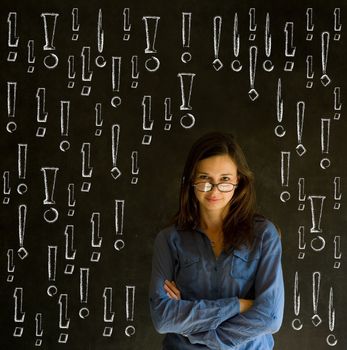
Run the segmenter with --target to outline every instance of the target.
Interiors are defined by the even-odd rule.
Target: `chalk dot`
[[[81,308],[79,312],[79,316],[83,319],[87,318],[89,315],[89,309],[85,307],[84,307],[82,308]]]
[[[6,130],[10,133],[14,132],[17,128],[17,126],[15,122],[12,121],[8,123],[6,127]]]
[[[53,285],[52,285],[48,287],[47,290],[47,294],[51,297],[57,294],[57,287]]]
[[[58,218],[59,214],[56,208],[50,208],[44,212],[44,218],[47,223],[54,223]]]
[[[289,192],[287,191],[283,191],[280,196],[281,201],[283,202],[287,202],[290,198],[291,197]]]
[[[129,337],[133,336],[135,333],[135,327],[133,326],[127,326],[125,330],[125,334]]]

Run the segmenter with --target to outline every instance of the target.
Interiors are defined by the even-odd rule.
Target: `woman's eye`
[[[203,180],[207,180],[208,178],[209,177],[205,175],[201,175],[200,174],[199,179]]]
[[[224,177],[220,179],[222,180],[221,181],[225,182],[230,181],[230,178],[228,177]]]

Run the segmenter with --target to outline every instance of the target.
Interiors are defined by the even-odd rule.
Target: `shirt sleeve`
[[[189,335],[188,338],[192,344],[203,344],[212,349],[218,349],[222,350],[235,349],[240,345],[256,338],[262,335],[274,333],[278,331],[281,325],[283,317],[284,301],[284,287],[281,263],[281,253],[282,251],[280,238],[274,226],[271,224],[267,228],[263,238],[262,253],[255,281],[255,298],[254,303],[251,309],[227,320],[214,329],[204,332]]]
[[[150,286],[150,310],[153,323],[156,329],[160,333],[177,333],[185,335],[212,330],[217,328],[222,322],[239,313],[240,309],[239,301],[237,297],[227,298],[215,300],[198,300],[194,301],[186,300],[173,300],[168,297],[164,289],[164,284],[165,280],[173,280],[175,264],[175,251],[172,246],[168,241],[167,236],[162,232],[158,234],[155,241],[152,265],[152,272]]]

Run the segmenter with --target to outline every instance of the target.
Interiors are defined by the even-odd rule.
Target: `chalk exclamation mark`
[[[334,109],[335,113],[334,116],[334,120],[339,120],[341,115],[341,113],[340,113],[342,108],[341,97],[341,88],[339,87],[335,87],[334,90]]]
[[[306,149],[302,143],[302,139],[304,122],[305,102],[301,101],[300,100],[297,104],[297,133],[298,145],[296,146],[296,150],[297,154],[301,157],[302,156],[306,153]]]
[[[191,19],[192,13],[190,12],[183,12],[182,15],[182,42],[183,48],[188,49],[190,48],[191,28]],[[192,57],[191,53],[188,51],[184,51],[181,56],[181,60],[183,63],[187,63],[191,61]]]
[[[341,33],[340,35],[342,29],[341,18],[341,12],[340,8],[335,8],[334,11],[334,30],[335,34],[334,35],[334,39],[335,41],[339,41],[341,37]]]
[[[299,278],[297,270],[295,273],[294,290],[294,313],[296,317],[292,322],[292,327],[293,329],[298,331],[302,329],[303,325],[301,320],[298,318],[300,313],[301,299],[299,291]]]
[[[112,57],[112,91],[118,93],[120,92],[120,87],[121,67],[121,57]],[[111,100],[111,105],[115,108],[119,107],[121,104],[121,97],[117,95],[118,96],[114,96]]]
[[[91,224],[91,244],[92,248],[101,248],[102,242],[102,237],[100,237],[100,213],[98,212],[93,212],[90,220]],[[93,262],[97,262],[99,261],[101,256],[101,252],[99,251],[93,251],[92,254],[90,261]]]
[[[259,96],[259,94],[255,88],[256,65],[257,61],[257,56],[258,50],[257,46],[251,46],[249,49],[249,69],[250,85],[250,89],[248,93],[249,96],[252,101],[255,101]]]
[[[56,246],[48,246],[48,280],[51,282],[55,283],[56,277],[57,256],[57,251],[58,247]],[[54,283],[47,288],[47,294],[51,297],[57,294],[57,288]]]
[[[19,179],[24,180],[26,179],[27,159],[27,153],[28,145],[26,144],[18,144],[18,175]],[[24,183],[20,183],[17,187],[17,192],[22,195],[23,194],[27,192],[28,188],[28,186]]]
[[[286,133],[286,131],[282,124],[281,125],[283,118],[283,106],[282,89],[281,78],[279,78],[278,81],[277,87],[276,106],[276,113],[278,125],[276,126],[274,131],[276,136],[281,137],[283,137]]]
[[[284,187],[288,187],[289,183],[290,165],[290,154],[292,153],[283,151],[281,153],[281,186]],[[280,198],[282,202],[287,202],[290,198],[290,193],[287,191],[282,191]]]
[[[9,12],[7,20],[8,26],[8,46],[11,50],[14,48],[18,48],[19,38],[17,35],[17,12]],[[17,58],[17,52],[15,51],[10,51],[8,54],[7,61],[10,62],[15,62]]]
[[[103,121],[102,114],[102,104],[100,103],[96,103],[95,108],[95,124],[96,128],[95,132],[95,136],[101,136],[102,132]]]
[[[134,317],[135,297],[135,286],[126,286],[126,321],[128,322],[132,322],[134,321]],[[135,333],[135,327],[132,325],[128,325],[125,330],[125,334],[129,337],[133,336]]]
[[[305,189],[305,178],[299,178],[298,183],[298,196],[299,204],[298,209],[299,211],[303,211],[305,208],[305,202],[306,198]]]
[[[322,75],[320,79],[323,86],[327,86],[330,84],[331,80],[327,74],[327,70],[328,56],[329,49],[330,33],[328,32],[323,32],[321,35],[321,53],[322,71]]]
[[[92,79],[93,73],[91,69],[91,52],[90,47],[83,47],[81,52],[82,62],[82,81],[85,82],[90,83]],[[91,86],[89,85],[85,85],[82,87],[81,94],[83,96],[89,96],[89,95],[91,91]]]
[[[41,13],[41,17],[43,18],[44,29],[45,39],[45,45],[43,46],[43,50],[46,51],[55,51],[54,40],[57,18],[60,15],[57,13]],[[55,53],[51,53],[44,58],[44,65],[49,69],[53,69],[57,66],[59,61],[58,57]]]
[[[250,31],[249,37],[249,41],[254,41],[256,38],[256,32],[257,26],[255,18],[256,16],[256,9],[254,8],[250,8],[249,11],[249,33]]]
[[[44,167],[40,169],[43,173],[44,178],[45,194],[45,198],[43,202],[44,205],[53,205],[55,204],[54,197],[54,193],[56,180],[57,172],[60,168],[52,167]],[[44,212],[44,218],[46,222],[51,223],[55,222],[58,218],[59,214],[57,209],[56,209],[52,207],[50,208]]]
[[[314,314],[311,319],[314,326],[318,327],[320,323],[321,325],[322,320],[320,316],[318,314],[318,307],[320,288],[321,276],[321,272],[314,272],[312,278],[313,298],[312,296],[313,306],[313,312]]]
[[[87,304],[88,300],[89,277],[89,268],[80,268],[80,300],[82,304]],[[84,319],[89,316],[89,309],[86,307],[81,307],[79,313],[80,318]]]
[[[284,70],[287,71],[292,71],[294,67],[294,62],[290,60],[295,57],[296,48],[294,45],[294,23],[292,22],[286,22],[284,30],[285,34],[285,55],[286,59],[288,59],[285,64]]]
[[[76,251],[74,248],[74,225],[66,225],[65,232],[64,231],[65,237],[65,259],[70,261],[71,260],[75,260],[76,255]],[[70,275],[73,273],[74,269],[74,265],[72,264],[67,264],[65,267],[64,273]]]
[[[27,46],[27,56],[28,66],[29,64],[27,71],[29,73],[33,73],[35,68],[33,64],[35,63],[36,59],[34,53],[34,40],[29,40]]]
[[[113,331],[113,326],[106,323],[112,323],[114,320],[114,314],[115,314],[112,310],[112,304],[113,298],[112,293],[113,295],[112,287],[108,287],[104,288],[103,296],[104,300],[104,321],[106,324],[104,328],[103,335],[105,337],[109,337],[112,335]]]
[[[321,148],[322,154],[329,154],[330,136],[330,126],[331,122],[330,118],[321,118]],[[321,168],[325,170],[326,169],[331,165],[330,159],[326,157],[322,158],[320,164]]]
[[[76,204],[75,193],[75,185],[72,183],[71,182],[68,186],[68,205],[69,209],[68,212],[68,216],[74,216],[75,210],[74,208]]]
[[[310,202],[311,206],[311,210],[312,226],[310,229],[311,234],[312,233],[322,233],[321,225],[321,221],[323,212],[323,205],[326,197],[324,196],[309,196],[308,198]],[[319,235],[316,236],[316,237],[312,239],[311,244],[311,248],[315,251],[320,251],[324,249],[325,245],[325,241],[323,237]]]
[[[17,325],[18,322],[21,325],[16,326],[13,335],[15,337],[22,337],[24,329],[23,325],[25,317],[25,312],[23,312],[23,288],[15,288],[14,295],[13,293],[14,301],[14,321]]]
[[[138,57],[137,55],[133,55],[131,59],[131,77],[132,79],[131,88],[133,88],[133,89],[138,87],[139,72],[138,65]]]
[[[341,177],[335,177],[334,180],[334,201],[335,199],[334,208],[335,210],[339,210],[340,208],[341,203],[340,202],[342,197],[341,188]]]
[[[38,123],[46,123],[47,121],[48,114],[46,110],[46,89],[44,88],[38,88],[36,95],[37,105],[37,116],[36,118]],[[46,132],[46,127],[40,125],[37,129],[36,134],[37,137],[44,137]]]
[[[306,88],[312,88],[313,86],[314,71],[313,70],[313,57],[312,55],[308,55],[306,59],[306,76],[307,80],[306,84]]]
[[[81,148],[82,160],[82,177],[83,179],[92,177],[93,169],[94,168],[90,166],[91,152],[91,144],[89,143],[83,143]],[[91,183],[88,181],[83,181],[81,188],[82,193],[83,192],[89,192],[91,187]]]
[[[143,113],[143,130],[146,131],[152,131],[154,122],[151,117],[151,107],[152,105],[151,96],[144,96],[142,101]],[[143,136],[142,143],[144,145],[149,145],[151,144],[152,136],[151,134],[146,134]]]
[[[123,200],[115,200],[115,229],[116,237],[114,245],[114,248],[118,251],[122,250],[124,248],[125,244],[124,240],[117,237],[122,236],[123,238],[123,233],[124,215],[124,211],[125,201]]]
[[[96,66],[100,67],[98,68],[102,68],[106,65],[106,61],[105,59],[102,55],[104,47],[104,35],[103,22],[102,11],[103,10],[99,9],[97,27],[97,47],[99,55],[96,57],[95,62]]]
[[[123,28],[124,32],[123,39],[125,41],[129,41],[130,37],[131,26],[130,21],[130,8],[124,8],[123,13]]]
[[[75,56],[73,55],[69,55],[68,58],[68,77],[69,81],[68,84],[68,88],[70,88],[70,89],[74,87],[75,83],[74,79],[75,79],[76,74],[75,65]]]
[[[80,26],[79,21],[79,9],[77,8],[73,8],[72,11],[72,39],[73,41],[77,41],[79,36],[79,30]]]
[[[23,260],[24,259],[28,256],[28,251],[25,249],[24,244],[24,240],[26,225],[27,209],[27,205],[23,204],[18,206],[18,215],[19,223],[18,227],[19,241],[19,247],[20,247],[17,252],[19,257]]]
[[[59,329],[63,332],[59,334],[58,343],[67,343],[69,334],[65,332],[67,332],[69,328],[70,323],[70,319],[68,317],[68,295],[66,294],[61,294],[58,301],[59,307]]]
[[[238,15],[236,11],[234,17],[233,36],[233,50],[234,58],[235,58],[231,63],[231,67],[233,71],[237,72],[241,71],[242,67],[242,66],[238,58],[240,50],[240,36],[238,26]]]
[[[42,326],[42,313],[36,313],[35,318],[35,335],[37,338],[35,342],[35,346],[40,347],[42,344],[43,329]]]
[[[172,116],[171,107],[171,98],[167,97],[169,98],[165,98],[164,104],[165,106],[165,123],[164,130],[169,131],[171,128],[171,123],[173,115]]]
[[[270,32],[270,16],[268,12],[266,15],[265,34],[265,51],[266,59],[263,63],[263,69],[268,72],[271,72],[274,68],[274,66],[270,58],[271,58],[272,38]]]
[[[112,126],[112,167],[110,172],[111,172],[112,177],[116,180],[121,176],[121,172],[117,165],[118,159],[118,155],[120,136],[120,125],[116,124],[115,124],[113,125]]]
[[[222,17],[220,16],[215,16],[213,19],[213,32],[214,52],[214,60],[212,64],[215,70],[218,71],[223,68],[223,64],[220,59],[219,56],[220,45],[221,35],[222,21]]]
[[[193,81],[196,74],[192,73],[179,73],[178,76],[180,80],[181,98],[182,104],[181,102],[180,110],[183,111],[190,111],[192,110],[191,103],[191,98],[193,85]],[[182,117],[181,116],[180,123],[183,128],[188,129],[193,127],[195,123],[195,119],[194,115],[190,113],[186,113]]]
[[[10,200],[10,198],[9,196],[11,192],[10,181],[10,171],[4,171],[3,176],[3,191],[4,195],[3,204],[9,204]]]
[[[132,162],[131,169],[132,175],[131,184],[137,184],[138,182],[139,167],[138,163],[139,153],[138,151],[133,151],[131,155],[131,164]]]
[[[153,54],[157,53],[157,50],[155,49],[155,45],[157,33],[158,26],[160,18],[161,17],[153,16],[144,16],[143,19],[145,23],[146,39],[146,45],[145,53]],[[145,62],[145,68],[150,72],[154,72],[158,70],[160,66],[160,62],[158,58],[154,56],[149,57]]]
[[[12,283],[14,279],[14,277],[13,273],[15,272],[14,257],[14,250],[12,249],[8,249],[7,254],[7,271],[9,274],[7,278],[7,282]]]
[[[334,306],[333,293],[333,289],[334,288],[330,287],[329,297],[328,312],[328,320],[329,328],[330,332],[334,332],[335,326],[336,315]],[[328,345],[331,346],[335,346],[338,342],[338,338],[337,340],[336,336],[332,333],[327,336],[326,340]]]
[[[299,226],[298,233],[298,246],[299,250],[298,259],[302,260],[303,258],[304,260],[305,254],[306,245],[305,238],[305,227],[303,226]]]
[[[60,106],[61,114],[60,112],[61,128],[61,135],[67,137],[68,137],[69,132],[69,128],[70,108],[70,101],[60,101]],[[60,144],[60,150],[64,152],[68,150],[70,147],[70,142],[66,140],[62,140]]]
[[[313,23],[313,8],[307,8],[306,13],[306,40],[308,41],[312,41],[313,37],[314,24]]]
[[[16,100],[17,90],[17,82],[7,82],[7,113],[9,118],[14,119],[15,117]],[[9,133],[13,133],[17,128],[17,125],[15,121],[12,120],[7,123],[6,129]]]
[[[341,251],[341,236],[335,236],[334,239],[334,260],[335,258],[334,267],[335,269],[339,269],[341,265],[342,252]]]

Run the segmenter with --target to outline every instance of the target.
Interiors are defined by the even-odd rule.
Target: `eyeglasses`
[[[212,191],[213,187],[215,187],[216,186],[219,191],[222,192],[230,192],[237,188],[237,184],[227,183],[222,183],[214,184],[207,182],[199,182],[192,185],[199,191],[202,192],[208,192]]]

